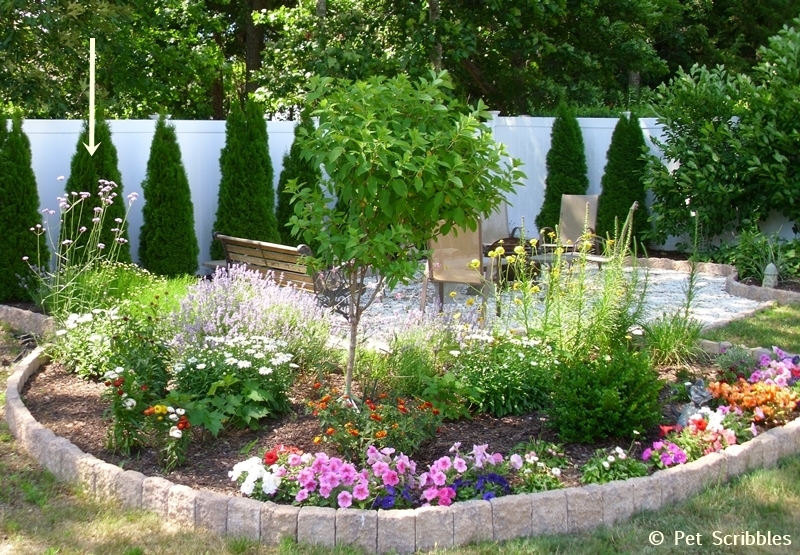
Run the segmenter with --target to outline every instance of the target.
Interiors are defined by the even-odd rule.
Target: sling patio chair
[[[562,195],[559,222],[556,230],[546,227],[539,230],[539,242],[538,247],[542,254],[551,253],[560,247],[565,252],[571,253],[578,252],[583,242],[590,241],[588,252],[593,253],[597,252],[596,238],[595,233],[598,201],[599,195],[566,195]]]

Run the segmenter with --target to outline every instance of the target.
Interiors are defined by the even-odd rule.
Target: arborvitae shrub
[[[92,229],[92,220],[95,216],[94,208],[100,206],[100,200],[98,195],[100,179],[116,183],[118,187],[114,191],[115,195],[112,203],[105,208],[104,226],[100,233],[100,243],[111,245],[117,238],[121,242],[118,253],[117,260],[121,262],[130,262],[130,247],[128,241],[127,223],[120,236],[113,229],[117,229],[120,223],[116,220],[124,220],[127,209],[118,163],[117,151],[112,142],[110,128],[105,120],[97,119],[95,123],[95,144],[100,143],[94,155],[90,155],[84,145],[89,143],[88,123],[84,124],[83,130],[77,142],[76,152],[71,161],[70,174],[65,187],[67,198],[72,199],[74,193],[87,192],[91,194],[84,202],[83,208],[72,215],[80,220],[74,220],[68,231],[62,227],[62,238],[65,232],[69,234],[68,238],[79,244],[85,244],[87,234],[76,234],[75,231],[81,227]]]
[[[597,234],[602,237],[613,237],[615,233],[615,225],[620,228],[632,204],[637,201],[640,208],[634,213],[633,230],[634,237],[641,239],[643,232],[649,231],[648,212],[645,202],[646,198],[645,188],[642,178],[647,162],[642,156],[645,141],[638,119],[634,114],[629,117],[621,117],[615,128],[607,155],[607,162],[602,180],[602,191],[599,198],[597,217]]]
[[[22,258],[27,255],[33,265],[40,259],[44,264],[50,260],[44,234],[36,234],[30,230],[43,223],[39,207],[38,189],[31,163],[31,152],[30,143],[22,128],[22,118],[18,116],[13,119],[11,133],[0,131],[4,138],[0,152],[0,266],[3,270],[0,274],[0,301],[17,300],[29,300],[31,296],[27,287],[32,284],[32,275],[30,267]],[[6,128],[6,120],[0,115],[0,127]]]
[[[569,108],[562,104],[559,108],[551,133],[551,147],[546,157],[547,174],[544,201],[540,212],[534,221],[539,229],[546,227],[554,228],[559,224],[561,200],[563,194],[583,195],[587,192],[589,183],[587,175],[587,166],[583,138],[579,123]]]
[[[189,183],[182,161],[175,130],[162,115],[157,122],[148,162],[146,177],[142,185],[144,199],[143,222],[140,233],[139,256],[141,265],[149,271],[166,276],[193,274],[197,271],[199,250],[197,238],[195,234],[193,208]]]
[[[281,242],[274,210],[273,172],[268,150],[266,126],[262,111],[250,100],[245,113],[237,103],[233,103],[226,125],[226,143],[220,156],[221,177],[214,231],[227,235],[262,241]],[[219,241],[213,241],[211,247],[211,258],[224,259],[224,252]]]
[[[320,182],[321,176],[320,171],[311,162],[302,157],[302,150],[297,139],[299,130],[304,127],[312,134],[314,130],[313,121],[309,118],[305,117],[296,125],[294,135],[295,139],[288,153],[283,156],[283,167],[280,177],[278,187],[279,194],[276,215],[282,244],[294,246],[299,244],[300,240],[291,234],[291,228],[286,226],[294,212],[294,207],[291,202],[292,196],[284,189],[290,179],[296,179],[299,184],[314,185]]]

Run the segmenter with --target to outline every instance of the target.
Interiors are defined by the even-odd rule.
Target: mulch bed
[[[151,476],[164,475],[157,463],[154,451],[145,449],[128,458],[106,451],[106,435],[109,422],[104,415],[107,404],[100,398],[105,385],[82,380],[57,363],[45,366],[29,380],[23,392],[24,402],[35,419],[58,435],[66,438],[82,450],[110,463]],[[239,495],[237,487],[227,476],[236,463],[280,444],[295,446],[307,452],[327,451],[331,456],[336,453],[324,444],[314,445],[313,437],[320,434],[319,424],[313,416],[306,414],[304,402],[311,388],[311,381],[301,379],[292,392],[292,412],[280,418],[263,421],[261,430],[224,430],[216,439],[195,428],[186,465],[166,476],[171,482],[232,495]],[[545,414],[535,414],[498,418],[482,414],[471,419],[444,423],[435,438],[425,444],[413,457],[421,469],[447,453],[454,442],[461,442],[466,449],[475,444],[488,444],[490,450],[509,455],[516,444],[536,438],[558,442],[557,436],[547,427]],[[572,466],[563,470],[562,479],[566,486],[578,485],[580,476],[578,468],[590,458],[596,449],[617,446],[627,449],[630,441],[611,439],[593,444],[571,444],[563,446]],[[657,436],[656,429],[642,436],[642,443],[648,443]],[[707,372],[708,368],[696,367],[693,372]],[[665,407],[665,417],[672,416],[669,407]],[[664,378],[674,377],[670,371]],[[644,448],[639,444],[637,454]]]

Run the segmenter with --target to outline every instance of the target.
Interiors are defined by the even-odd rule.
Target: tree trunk
[[[253,73],[261,69],[261,53],[263,49],[264,34],[265,32],[262,25],[256,25],[253,21],[252,15],[254,11],[259,11],[266,8],[266,0],[249,0],[248,5],[248,10],[246,16],[246,43],[245,58],[246,80],[245,89],[247,93],[251,93],[255,91],[257,86]]]
[[[433,50],[431,54],[431,60],[434,70],[438,72],[442,70],[442,46],[437,37],[436,36]],[[429,16],[435,35],[437,34],[436,28],[436,24],[440,18],[440,9],[439,0],[429,0]]]

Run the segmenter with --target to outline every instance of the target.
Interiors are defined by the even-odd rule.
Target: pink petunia
[[[295,501],[299,502],[303,502],[304,501],[308,498],[309,494],[308,490],[304,488],[298,491],[295,497]]]
[[[362,501],[368,498],[370,493],[367,482],[363,481],[359,481],[353,489],[353,497],[358,500]]]
[[[384,485],[389,486],[396,486],[399,482],[399,478],[397,472],[393,471],[394,470],[390,470],[382,475]]]
[[[457,472],[462,473],[466,472],[468,467],[465,460],[458,456],[453,459],[453,466]]]
[[[446,481],[446,475],[442,472],[438,470],[432,472],[430,476],[434,484],[438,486],[443,486]]]
[[[511,455],[510,460],[509,458],[510,466],[515,470],[519,470],[523,465],[523,461],[520,455],[515,453],[516,454]]]
[[[339,507],[344,508],[348,508],[351,506],[353,497],[348,491],[341,491],[337,497]]]

